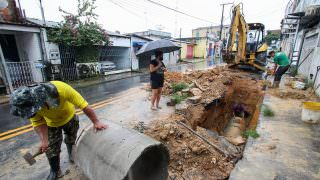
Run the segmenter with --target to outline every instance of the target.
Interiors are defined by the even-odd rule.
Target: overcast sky
[[[233,2],[236,4],[242,1],[245,18],[247,22],[260,22],[266,25],[266,29],[280,29],[280,22],[284,15],[285,8],[288,0],[216,0],[153,0],[155,1],[172,8],[185,12],[189,14],[203,19],[208,21],[198,20],[166,9],[155,5],[145,0],[97,0],[96,4],[97,6],[96,12],[99,16],[98,23],[102,25],[105,29],[112,31],[118,30],[122,33],[127,33],[146,30],[147,29],[155,29],[158,27],[162,27],[164,31],[171,32],[173,36],[178,36],[180,27],[182,30],[182,36],[185,37],[191,36],[191,30],[198,27],[214,25],[219,25],[220,21],[222,8],[221,3]],[[46,19],[54,21],[61,21],[62,19],[61,13],[58,10],[59,6],[63,9],[70,12],[76,12],[77,0],[42,0]],[[20,0],[21,6],[25,9],[27,17],[41,18],[41,15],[39,5],[39,0]],[[225,6],[225,24],[230,23],[230,11],[231,5]]]

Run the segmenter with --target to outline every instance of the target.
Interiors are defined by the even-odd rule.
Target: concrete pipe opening
[[[115,123],[108,122],[109,128],[103,131],[95,132],[92,128],[86,131],[79,139],[76,146],[75,151],[76,162],[90,180],[102,180],[106,179],[111,180],[166,180],[168,177],[168,172],[169,154],[167,148],[159,142],[134,130],[125,128]]]
[[[166,147],[153,146],[148,148],[141,154],[141,155],[134,163],[129,170],[128,174],[125,178],[125,180],[140,180],[167,179],[168,175],[168,155],[163,153],[163,149]]]

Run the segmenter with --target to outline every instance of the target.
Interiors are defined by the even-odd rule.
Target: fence
[[[75,48],[66,46],[59,45],[60,56],[61,60],[61,79],[65,81],[70,81],[78,79],[77,71],[76,67],[75,52]]]
[[[43,80],[42,73],[42,68],[43,66],[41,62],[29,61],[26,61],[22,62],[6,62],[7,69],[10,76],[12,85],[14,89],[15,89],[21,86],[27,86],[35,83],[35,81],[37,78]]]

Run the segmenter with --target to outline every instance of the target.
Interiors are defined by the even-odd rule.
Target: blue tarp
[[[138,42],[134,41],[132,42],[133,46],[134,47],[138,46],[142,46],[147,42]]]

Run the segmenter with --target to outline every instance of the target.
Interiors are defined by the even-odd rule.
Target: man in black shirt
[[[150,66],[151,84],[152,92],[151,105],[151,109],[154,110],[161,109],[161,107],[159,105],[162,89],[164,82],[164,72],[167,71],[167,70],[163,62],[163,52],[159,51],[156,51],[155,54],[156,59],[152,60],[151,59]],[[155,105],[156,102],[156,107]]]

